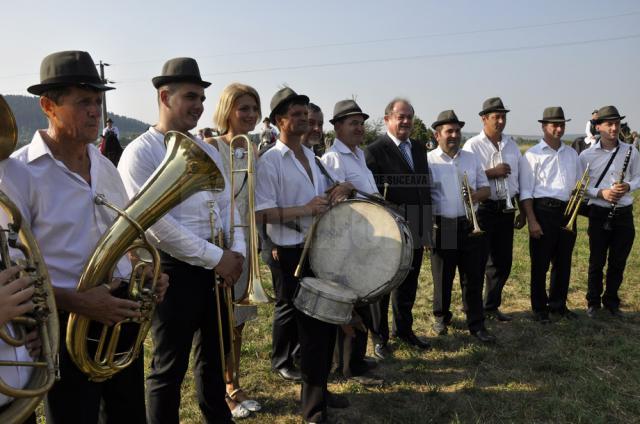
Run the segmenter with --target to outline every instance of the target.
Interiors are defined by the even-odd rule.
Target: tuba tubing
[[[114,220],[111,226],[102,236],[84,268],[77,287],[78,292],[86,291],[111,280],[113,269],[124,254],[134,248],[139,247],[136,241],[141,234],[179,203],[198,191],[222,191],[225,186],[224,177],[215,163],[200,146],[187,135],[174,131],[170,131],[164,136],[167,152],[163,161],[122,213]],[[112,361],[116,342],[100,342],[100,346],[107,345],[111,356],[106,362],[90,355],[88,343],[88,334],[91,320],[81,315],[71,313],[69,317],[66,342],[68,351],[71,358],[81,371],[94,381],[104,381],[132,363],[139,353],[150,326],[155,304],[151,300],[149,307],[142,310],[143,316],[138,320],[140,327],[134,344],[122,360]],[[114,337],[118,338],[118,323],[113,328]],[[108,325],[103,327],[103,337],[108,331]],[[130,286],[129,293],[134,291]]]

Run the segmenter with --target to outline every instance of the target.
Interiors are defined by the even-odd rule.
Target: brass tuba
[[[32,300],[34,307],[33,311],[12,320],[13,336],[6,326],[0,329],[0,338],[9,345],[16,347],[26,344],[26,333],[33,328],[38,329],[42,345],[40,357],[33,362],[0,361],[0,366],[20,367],[35,367],[25,388],[20,389],[9,386],[0,377],[0,393],[15,399],[5,411],[0,414],[0,423],[21,423],[34,411],[44,395],[53,385],[58,375],[57,361],[59,344],[59,325],[54,295],[47,269],[36,241],[29,227],[23,220],[18,208],[4,192],[0,191],[0,207],[4,210],[11,221],[6,229],[0,227],[0,250],[2,257],[2,264],[5,269],[13,264],[9,255],[9,247],[22,251],[25,259],[16,261],[23,264],[25,274],[33,278],[34,292]],[[0,94],[0,160],[7,159],[17,144],[17,128],[14,117],[4,98]]]
[[[196,192],[206,190],[217,191],[225,189],[224,177],[212,159],[188,136],[176,131],[169,131],[165,136],[167,154],[162,162],[124,211],[115,208],[119,215],[101,238],[83,270],[77,289],[81,293],[111,280],[113,269],[125,253],[140,248],[147,249],[154,259],[153,270],[154,277],[151,283],[146,282],[142,268],[135,265],[129,284],[128,298],[142,303],[142,317],[135,321],[139,325],[135,341],[129,349],[123,352],[116,352],[122,324],[134,321],[126,320],[111,326],[103,325],[95,353],[91,355],[88,342],[94,342],[89,335],[91,320],[81,315],[72,313],[69,318],[66,343],[71,359],[92,381],[103,381],[131,364],[137,357],[150,327],[154,309],[154,288],[160,265],[157,250],[144,240],[144,232],[175,206]],[[110,206],[103,197],[97,197],[96,202]]]

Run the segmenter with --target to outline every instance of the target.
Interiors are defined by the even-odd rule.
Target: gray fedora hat
[[[597,118],[593,120],[594,124],[598,124],[604,121],[617,120],[621,120],[625,118],[625,116],[620,116],[619,112],[615,106],[610,105],[608,106],[604,106],[599,109]]]
[[[538,120],[538,122],[543,123],[556,123],[567,122],[572,119],[565,119],[565,116],[562,107],[558,106],[553,107],[548,107],[544,109],[542,119]]]
[[[502,100],[498,97],[493,97],[487,99],[483,102],[482,109],[479,113],[480,116],[487,114],[496,112],[501,113],[507,113],[511,110],[506,109],[503,104]]]
[[[187,57],[179,57],[168,60],[163,66],[161,75],[153,78],[152,83],[156,89],[166,84],[176,82],[189,82],[197,84],[205,88],[209,87],[212,83],[202,80],[198,64],[195,59]]]
[[[44,92],[50,89],[68,86],[84,86],[92,88],[99,91],[104,91],[114,89],[105,85],[98,73],[94,62],[89,53],[82,51],[62,51],[53,53],[47,56],[42,60],[40,70],[40,83],[31,86],[27,88],[28,92],[35,95],[40,95]]]
[[[464,121],[460,121],[453,110],[446,110],[441,112],[440,112],[436,120],[432,123],[431,128],[436,129],[439,125],[455,123],[459,124],[460,128],[464,127],[465,123]]]
[[[276,92],[272,98],[271,103],[270,101],[271,112],[269,116],[270,122],[275,123],[275,112],[282,106],[291,102],[298,100],[306,104],[310,103],[309,102],[309,97],[304,95],[297,94],[294,90],[289,87],[284,87]]]
[[[345,118],[354,115],[362,115],[365,120],[369,118],[368,114],[364,113],[357,103],[351,99],[343,100],[336,103],[334,107],[333,118],[328,121],[332,124],[334,124]]]

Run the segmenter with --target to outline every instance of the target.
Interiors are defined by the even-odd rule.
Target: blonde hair
[[[245,95],[253,97],[256,102],[258,109],[258,115],[256,119],[256,125],[261,121],[261,107],[259,95],[253,87],[239,83],[232,83],[224,88],[219,98],[213,118],[214,123],[217,127],[220,135],[223,135],[227,133],[229,129],[228,124],[230,114],[237,99]]]

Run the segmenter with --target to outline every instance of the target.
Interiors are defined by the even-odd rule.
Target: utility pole
[[[106,127],[107,114],[106,91],[102,91],[102,128]],[[109,81],[105,78],[104,71],[104,66],[110,66],[110,64],[104,63],[101,59],[97,65],[100,67],[100,77],[103,83],[106,84],[113,81]]]

